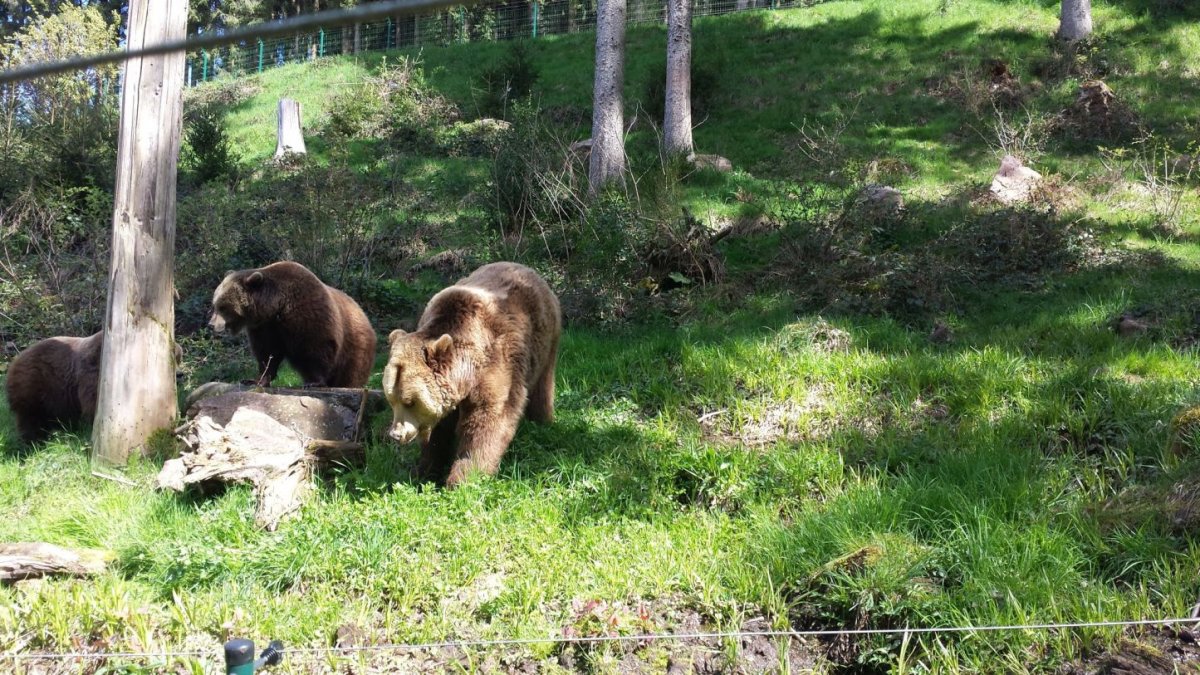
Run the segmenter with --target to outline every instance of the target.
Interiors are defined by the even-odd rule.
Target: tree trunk
[[[663,147],[667,156],[690,155],[693,150],[690,92],[691,46],[691,0],[667,0],[668,21],[667,58]]]
[[[592,143],[589,170],[589,186],[593,195],[612,182],[622,180],[625,171],[623,100],[623,81],[626,9],[626,0],[600,0],[597,14]]]
[[[1058,38],[1070,42],[1074,42],[1087,37],[1092,33],[1093,27],[1091,12],[1091,0],[1062,0]]]
[[[123,79],[114,205],[113,239],[106,316],[93,437],[93,459],[123,465],[134,450],[143,447],[153,431],[172,427],[177,414],[173,333],[174,319],[174,259],[177,161],[180,148],[184,52],[128,60]],[[130,0],[127,48],[135,49],[185,37],[188,9],[187,0]]]
[[[302,131],[301,120],[301,106],[299,102],[293,99],[284,98],[279,101],[278,112],[277,137],[277,146],[274,156],[277,160],[288,154],[306,154],[306,148]]]

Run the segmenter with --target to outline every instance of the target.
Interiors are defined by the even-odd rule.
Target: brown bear
[[[52,337],[39,341],[18,354],[9,365],[5,383],[8,404],[16,419],[18,432],[23,442],[32,443],[42,439],[56,426],[74,424],[82,421],[91,422],[95,414],[99,370],[103,339],[102,330],[89,337]]]
[[[104,333],[100,331],[87,338],[59,336],[41,340],[18,354],[9,365],[5,384],[8,403],[16,419],[19,434],[23,442],[32,443],[45,437],[52,428],[84,422],[92,423],[97,405],[99,372]],[[176,344],[174,350],[176,365],[182,360],[182,349]]]
[[[326,285],[313,273],[299,263],[283,261],[260,268],[229,272],[213,294],[213,313],[209,325],[217,334],[227,329],[235,333],[245,331],[258,364],[258,377],[254,382],[261,386],[269,386],[275,378],[282,361],[286,359],[299,373],[306,386],[337,387],[364,387],[373,369],[377,339],[369,320],[356,302],[342,291]]]
[[[384,370],[383,389],[395,415],[388,435],[402,444],[419,437],[423,447],[417,471],[421,479],[442,480],[449,488],[458,485],[474,470],[494,475],[523,415],[547,424],[553,420],[555,367],[561,328],[560,303],[546,282],[531,269],[513,262],[487,264],[452,286],[440,291],[429,301],[413,334],[396,329],[389,335],[390,355]]]

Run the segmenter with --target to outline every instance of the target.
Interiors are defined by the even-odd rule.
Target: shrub
[[[200,112],[190,117],[186,122],[184,133],[185,142],[181,154],[181,164],[184,169],[196,183],[201,184],[216,180],[230,178],[236,175],[236,159],[233,153],[230,139],[220,116],[212,112]]]
[[[513,104],[530,96],[538,79],[539,74],[531,57],[528,45],[524,42],[515,42],[508,50],[498,64],[483,71],[479,77],[477,83],[481,90],[480,110],[482,114],[495,117],[507,118]]]
[[[111,196],[95,187],[66,188],[44,187],[38,190],[25,189],[7,203],[0,215],[0,297],[3,339],[14,341],[23,346],[48,335],[87,335],[100,327],[105,306],[111,220]]]

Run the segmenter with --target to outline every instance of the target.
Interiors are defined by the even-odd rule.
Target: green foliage
[[[237,161],[221,115],[213,112],[201,112],[188,117],[184,130],[184,144],[181,150],[180,164],[182,169],[197,183],[205,183],[216,180],[233,178],[237,173]]]
[[[0,256],[6,263],[0,266],[0,297],[2,304],[0,331],[5,339],[24,346],[49,335],[89,335],[100,327],[104,310],[111,223],[111,199],[106,192],[92,187],[61,189],[48,186],[40,190],[26,189],[11,198],[0,213]]]
[[[1047,188],[1030,207],[999,207],[985,193],[998,159],[983,58],[1003,59],[1021,83],[1022,103],[1041,120],[1071,104],[1076,78],[1033,72],[1057,20],[1054,7],[1001,1],[961,2],[853,0],[797,11],[756,12],[696,21],[702,63],[719,63],[719,101],[696,131],[698,149],[728,155],[737,171],[725,174],[660,163],[653,131],[639,124],[628,136],[629,190],[582,200],[584,165],[566,147],[586,134],[592,36],[561,36],[533,49],[541,108],[517,106],[511,129],[490,136],[446,110],[473,110],[479,74],[505,54],[500,44],[426,48],[420,73],[390,73],[367,89],[354,84],[380,75],[377,55],[281,68],[248,81],[244,91],[207,84],[188,96],[216,98],[243,166],[236,186],[214,181],[180,194],[177,279],[180,324],[200,324],[223,271],[292,256],[358,298],[380,332],[411,325],[430,295],[486,260],[515,259],[534,265],[553,283],[568,318],[561,348],[555,424],[522,424],[497,476],[452,492],[409,484],[417,451],[385,440],[385,415],[372,420],[365,468],[337,467],[321,478],[309,504],[273,534],[252,528],[250,490],[178,497],[152,491],[154,461],[129,470],[139,488],[92,479],[84,435],[65,433],[27,453],[0,456],[0,538],[108,547],[119,555],[112,574],[0,591],[0,647],[17,650],[217,648],[228,633],[275,636],[292,645],[324,646],[340,626],[357,625],[374,642],[736,628],[945,626],[1185,615],[1198,595],[1195,438],[1180,411],[1194,406],[1200,263],[1189,164],[1196,25],[1153,21],[1117,2],[1096,7],[1113,89],[1136,108],[1159,150],[1111,143],[1102,157],[1051,134],[1038,146]],[[789,665],[844,672],[1060,672],[1113,648],[1121,632],[1087,631],[838,640],[792,645]],[[577,645],[435,653],[468,670],[664,668],[679,655],[651,646],[591,647]],[[59,252],[103,245],[84,215],[110,209],[105,192],[34,194]],[[239,379],[251,368],[243,342],[199,335],[185,339],[185,390],[202,380]],[[268,165],[279,97],[303,101],[312,154],[287,166]],[[783,645],[712,641],[689,653],[697,670],[766,670],[757,656]],[[42,321],[17,298],[60,302],[26,266],[1,289],[2,332],[22,340],[43,328],[10,328],[9,307]],[[431,661],[327,655],[298,669],[417,670]],[[1159,230],[1144,167],[1164,165],[1170,159],[1172,231]],[[859,188],[880,181],[901,189],[907,208],[882,216],[861,207]],[[630,63],[649,62],[663,52],[661,27],[630,29]],[[71,300],[102,287],[104,262],[73,268]],[[420,113],[402,138],[391,135],[392,89]],[[347,90],[370,101],[366,113],[333,122]],[[4,229],[12,260],[28,266],[26,231]],[[13,423],[0,398],[0,452],[13,448]],[[1151,326],[1124,338],[1125,315]]]
[[[478,78],[478,86],[481,91],[480,110],[483,115],[508,119],[515,104],[528,98],[533,92],[538,79],[538,70],[532,56],[529,44],[523,41],[518,41],[511,44],[500,61],[494,66],[483,71]]]
[[[112,64],[80,71],[0,86],[0,143],[8,152],[0,173],[0,196],[12,196],[26,186],[52,181],[70,186],[89,185],[110,186],[114,173],[116,134],[116,104],[118,66]],[[54,14],[35,20],[0,47],[0,58],[12,67],[112,51],[118,48],[117,27],[107,21],[98,6],[69,6]]]

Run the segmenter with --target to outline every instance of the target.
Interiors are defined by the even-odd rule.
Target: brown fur
[[[369,321],[357,303],[342,291],[326,285],[303,265],[284,261],[261,268],[229,272],[213,295],[214,312],[209,325],[217,332],[228,329],[234,332],[245,331],[258,364],[257,384],[268,387],[275,378],[282,361],[286,359],[298,371],[307,386],[360,387],[365,385],[373,368],[377,339]]]
[[[96,406],[98,377],[103,338],[103,331],[86,338],[72,337],[53,337],[39,341],[18,354],[10,364],[6,380],[6,392],[9,406],[15,416],[20,437],[26,443],[32,443],[45,437],[53,427],[93,421]]]
[[[384,371],[384,392],[395,413],[390,435],[402,443],[421,437],[422,451],[418,472],[422,478],[441,479],[451,488],[463,481],[472,470],[494,475],[523,415],[540,422],[552,422],[554,406],[554,374],[561,328],[561,312],[558,300],[547,284],[532,269],[513,263],[493,263],[485,266],[431,298],[414,333],[396,330],[389,336],[390,356]]]
[[[39,341],[17,355],[10,364],[5,384],[9,406],[16,418],[19,435],[26,444],[43,439],[54,427],[93,422],[98,398],[99,373],[104,333],[100,331],[86,338],[59,336]],[[174,344],[175,367],[181,363],[183,354],[180,345]]]

